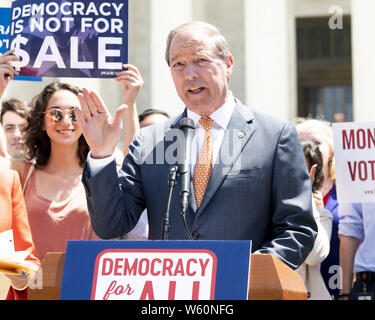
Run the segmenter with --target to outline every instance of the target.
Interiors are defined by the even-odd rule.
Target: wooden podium
[[[275,257],[269,254],[251,254],[250,277],[250,282],[248,298],[250,300],[307,300],[308,296],[304,283],[299,274]]]
[[[250,287],[248,297],[249,300],[307,300],[307,292],[301,277],[294,271],[275,257],[269,254],[251,254],[250,279]],[[65,253],[58,253],[48,253],[42,263],[43,289],[29,289],[29,300],[60,300],[60,294],[65,257]]]
[[[60,300],[60,295],[61,287],[65,258],[65,253],[57,252],[49,252],[45,257],[42,262],[41,268],[42,272],[42,289],[37,289],[39,288],[32,289],[29,286],[28,299],[31,300]]]

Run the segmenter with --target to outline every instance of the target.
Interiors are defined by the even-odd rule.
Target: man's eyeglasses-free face
[[[47,116],[48,120],[51,122],[57,123],[61,122],[66,115],[68,115],[70,120],[73,122],[77,122],[77,119],[73,107],[72,109],[64,110],[63,110],[59,108],[52,108],[44,112]]]

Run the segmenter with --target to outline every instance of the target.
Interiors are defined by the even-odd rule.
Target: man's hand
[[[78,96],[81,106],[81,110],[76,107],[75,111],[77,119],[82,128],[84,136],[91,150],[91,156],[94,158],[104,158],[112,155],[119,141],[122,129],[122,119],[127,106],[128,105],[122,105],[116,110],[115,117],[112,118],[105,105],[97,93],[93,91],[89,91],[85,87],[82,94],[81,92]]]
[[[1,98],[10,80],[13,79],[15,75],[18,75],[18,72],[14,70],[15,69],[11,66],[10,62],[15,61],[19,61],[20,59],[13,54],[15,50],[13,49],[8,51],[1,56],[0,57],[0,98]]]

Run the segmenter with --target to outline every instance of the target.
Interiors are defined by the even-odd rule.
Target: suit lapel
[[[170,126],[170,129],[178,129],[178,125],[180,120],[185,117],[187,117],[187,109],[185,108],[183,112],[183,113],[176,117]]]
[[[250,109],[244,106],[238,101],[236,105],[224,136],[223,141],[212,172],[204,197],[196,215],[198,215],[203,211],[225,179],[229,171],[233,169],[234,164],[240,155],[243,149],[248,142],[255,131],[255,127],[252,123],[254,116]]]

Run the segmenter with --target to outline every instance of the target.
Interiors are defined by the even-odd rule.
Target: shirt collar
[[[230,94],[227,99],[225,103],[218,109],[213,113],[209,117],[214,120],[214,125],[216,124],[217,125],[224,129],[227,129],[228,125],[234,109],[235,107],[235,100],[232,94]],[[187,110],[187,116],[193,120],[194,122],[196,127],[200,125],[198,122],[201,117],[201,116],[194,112],[188,109]]]

